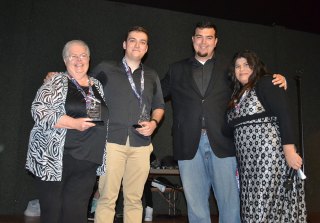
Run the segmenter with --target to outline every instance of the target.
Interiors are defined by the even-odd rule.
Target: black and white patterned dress
[[[227,117],[229,126],[233,127],[233,131],[236,149],[236,153],[239,164],[240,181],[241,213],[243,223],[267,223],[297,222],[302,223],[306,222],[306,211],[304,187],[304,183],[297,177],[294,178],[293,189],[287,192],[283,186],[286,179],[286,175],[288,168],[285,158],[282,145],[287,144],[293,144],[295,141],[286,98],[284,90],[272,85],[271,77],[263,77],[259,82],[255,88],[248,92],[240,101],[237,106],[228,112]]]
[[[54,128],[55,125],[61,116],[66,115],[65,105],[68,89],[68,73],[60,73],[56,75],[49,81],[43,84],[39,89],[32,104],[31,111],[35,123],[30,133],[29,142],[25,167],[30,172],[44,181],[61,181],[63,169],[63,157],[65,140],[67,129],[65,128]],[[104,98],[103,88],[100,82],[95,78],[91,78],[101,97]],[[103,175],[105,172],[106,150],[104,150],[103,160],[103,164],[98,167],[97,171],[97,175]]]

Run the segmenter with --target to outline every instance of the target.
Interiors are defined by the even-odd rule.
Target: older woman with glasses
[[[65,44],[62,54],[67,71],[56,75],[49,81],[43,84],[38,91],[32,104],[31,111],[35,123],[31,131],[27,155],[26,169],[34,175],[39,196],[41,211],[41,222],[50,223],[67,223],[72,222],[87,223],[87,208],[90,196],[96,180],[96,173],[103,173],[105,165],[105,145],[108,127],[108,109],[104,99],[104,95],[101,83],[87,74],[90,60],[90,51],[86,43],[80,40],[72,40]]]

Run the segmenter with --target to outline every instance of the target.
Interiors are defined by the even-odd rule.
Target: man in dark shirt
[[[123,47],[125,54],[121,62],[102,62],[94,69],[93,74],[103,85],[107,104],[110,109],[109,122],[109,131],[106,149],[107,154],[106,163],[106,173],[100,177],[99,184],[99,189],[100,197],[98,201],[95,216],[95,222],[100,223],[112,223],[115,215],[115,203],[118,197],[120,187],[122,182],[124,198],[124,223],[131,223],[142,222],[142,213],[143,209],[141,200],[145,183],[149,174],[150,164],[150,155],[153,149],[151,142],[151,136],[164,114],[164,102],[159,79],[157,73],[153,70],[142,64],[141,61],[148,49],[148,33],[143,27],[133,27],[128,31],[127,36],[123,43]]]

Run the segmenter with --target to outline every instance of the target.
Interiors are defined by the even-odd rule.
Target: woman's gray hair
[[[68,41],[65,45],[63,49],[62,54],[63,59],[65,59],[69,56],[71,56],[67,54],[69,54],[69,49],[72,44],[79,44],[85,47],[85,48],[87,52],[88,56],[90,56],[90,50],[88,46],[84,41],[80,40],[70,40],[72,41]]]

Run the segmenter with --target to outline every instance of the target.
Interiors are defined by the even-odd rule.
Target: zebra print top
[[[68,78],[67,73],[60,73],[56,75],[49,81],[43,84],[37,92],[37,93],[31,107],[31,113],[35,123],[30,133],[26,164],[26,169],[39,178],[44,181],[61,181],[62,173],[62,162],[65,139],[67,129],[63,128],[56,128],[54,127],[60,117],[66,114],[65,107],[65,103],[68,90]],[[103,88],[99,81],[91,77],[92,80],[102,98],[105,100],[104,95]],[[97,174],[100,175],[104,174],[105,168],[106,153],[104,151],[103,164],[97,169]]]

